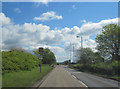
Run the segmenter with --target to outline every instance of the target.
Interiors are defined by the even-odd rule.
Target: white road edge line
[[[68,73],[68,74],[73,75],[71,76],[75,78],[86,87],[88,88],[88,86],[83,83],[83,82],[76,78],[76,77],[66,70]]]
[[[67,73],[71,75],[71,73],[67,71]]]
[[[88,86],[83,83],[83,82],[79,80],[73,75],[71,76],[75,78],[86,87],[88,88]]]
[[[76,79],[78,79],[73,75],[71,76]]]
[[[77,80],[84,85],[84,86],[88,88],[89,87],[82,82],[83,81]]]

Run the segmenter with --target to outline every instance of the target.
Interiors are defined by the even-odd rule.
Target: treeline
[[[38,49],[34,51],[33,51],[38,58],[40,59],[40,57],[42,57],[41,61],[43,65],[44,64],[50,64],[48,65],[56,64],[56,58],[54,54],[50,49],[46,48],[45,48],[42,53],[39,53],[39,49]]]
[[[78,56],[77,64],[71,66],[78,69],[82,71],[86,71],[96,73],[105,75],[110,76],[119,76],[120,72],[120,64],[119,66],[120,60],[120,27],[118,25],[114,24],[110,24],[105,26],[104,26],[101,34],[98,34],[96,38],[97,46],[96,48],[97,52],[93,52],[92,49],[88,48],[81,48],[76,52]]]
[[[8,73],[10,72],[14,72],[12,71],[16,72],[25,70],[29,70],[29,71],[34,68],[37,67],[39,67],[40,64],[47,64],[51,63],[56,62],[56,60],[54,54],[52,53],[51,52],[49,49],[45,49],[44,53],[45,52],[46,53],[43,59],[41,60],[39,60],[39,55],[34,55],[30,53],[28,53],[28,52],[24,50],[25,51],[21,50],[13,49],[9,51],[2,51],[2,74]]]

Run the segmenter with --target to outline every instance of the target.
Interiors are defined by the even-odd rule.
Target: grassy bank
[[[5,87],[25,87],[33,85],[35,82],[39,80],[49,72],[49,71],[53,68],[48,66],[48,65],[43,65],[42,67],[42,71],[40,74],[40,68],[38,67],[35,68],[30,71],[21,71],[17,72],[7,73],[2,76],[2,86]]]
[[[13,50],[9,51],[3,51],[2,54],[2,74],[4,74],[12,72],[16,72],[28,70],[32,70],[34,68],[39,66],[39,64],[41,64],[40,60],[34,55],[27,52],[25,52],[18,50]]]

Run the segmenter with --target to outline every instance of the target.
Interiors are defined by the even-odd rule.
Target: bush
[[[17,71],[15,72],[22,70],[30,70],[35,67],[39,66],[40,62],[38,58],[35,56],[29,53],[25,53],[21,51],[15,50],[11,50],[13,51],[3,51],[2,54],[2,73],[5,74],[3,73],[8,73],[13,71]]]
[[[110,63],[105,63],[103,62],[95,64],[91,64],[87,65],[79,64],[73,65],[73,68],[75,68],[81,71],[87,71],[96,73],[101,74],[107,75],[110,76],[115,75],[119,75],[120,73],[120,67],[119,63],[118,65],[119,61],[114,61]]]

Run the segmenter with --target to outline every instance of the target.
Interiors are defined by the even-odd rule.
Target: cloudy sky
[[[30,52],[40,47],[49,48],[54,52],[58,62],[61,62],[65,60],[68,60],[70,56],[70,43],[71,45],[71,49],[72,51],[73,45],[75,50],[79,48],[80,46],[80,38],[75,37],[78,36],[83,38],[83,47],[89,47],[93,49],[95,51],[96,44],[95,39],[96,35],[101,33],[102,29],[102,27],[108,24],[113,23],[117,24],[118,20],[118,3],[116,2],[47,2],[47,0],[43,0],[43,2],[42,3],[38,2],[3,2],[2,5],[2,11],[0,14],[0,21],[2,24],[0,23],[0,28],[2,32],[2,48],[3,50],[13,48],[23,48],[29,51]]]

